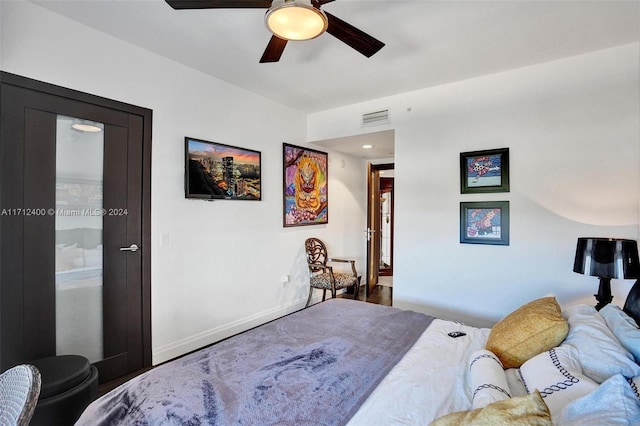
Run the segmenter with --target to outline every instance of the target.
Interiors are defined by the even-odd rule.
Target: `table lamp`
[[[636,240],[605,238],[578,238],[573,271],[585,275],[598,277],[600,281],[598,293],[594,295],[597,301],[596,307],[597,311],[612,301],[611,287],[610,283],[611,279],[631,279],[640,277],[640,264]]]

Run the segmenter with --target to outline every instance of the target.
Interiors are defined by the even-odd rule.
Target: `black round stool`
[[[63,355],[38,359],[29,362],[39,370],[41,375],[41,388],[38,402],[30,426],[51,425],[60,426],[73,425],[87,406],[96,398],[98,385],[98,372],[95,366],[91,365],[86,357],[76,355]]]

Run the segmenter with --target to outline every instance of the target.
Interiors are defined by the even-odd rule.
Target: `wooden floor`
[[[392,287],[383,286],[377,285],[368,297],[365,297],[365,290],[364,286],[361,286],[358,300],[365,301],[369,303],[378,304],[388,306],[392,306]],[[353,295],[344,293],[337,295],[338,298],[353,298]]]
[[[364,286],[361,286],[358,300],[365,301],[369,303],[378,304],[388,306],[392,306],[392,287],[380,286],[376,286],[369,296],[370,297],[365,297],[365,290]],[[102,396],[123,383],[135,377],[140,374],[153,368],[153,367],[147,368],[109,382],[98,385],[98,396]],[[348,298],[352,299],[353,295],[343,293],[336,296],[339,298]]]
[[[125,376],[121,377],[105,383],[99,384],[98,388],[98,392],[97,396],[99,397],[109,392],[122,384],[135,377],[147,371],[152,369],[154,367],[148,367],[143,369]]]

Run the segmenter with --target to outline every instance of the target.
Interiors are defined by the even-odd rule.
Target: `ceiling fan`
[[[283,52],[288,40],[305,40],[317,37],[326,31],[365,56],[370,57],[379,51],[385,44],[371,36],[331,14],[320,10],[321,6],[335,0],[190,0],[164,0],[175,10],[190,9],[241,8],[267,8],[265,23],[267,27],[273,34],[261,58],[259,63],[278,62]],[[300,22],[308,18],[311,22],[309,26]],[[296,16],[287,16],[292,13]],[[290,24],[295,28],[289,28]]]

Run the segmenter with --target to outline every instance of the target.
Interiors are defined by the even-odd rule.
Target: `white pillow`
[[[98,248],[94,249],[85,249],[84,251],[85,267],[91,267],[102,266],[103,262],[103,250]]]
[[[520,375],[519,369],[515,368],[511,368],[509,369],[505,369],[504,371],[507,381],[512,397],[519,397],[528,395],[528,393]]]
[[[522,380],[529,394],[537,389],[541,394],[553,417],[559,414],[564,407],[571,402],[594,391],[599,386],[596,382],[583,375],[576,351],[570,347],[557,347],[536,356],[525,362],[519,369]]]
[[[56,271],[64,271],[84,266],[84,261],[82,257],[82,249],[77,248],[77,243],[72,245],[59,247],[61,245],[56,245],[56,256],[55,260],[56,266]]]
[[[504,370],[502,364],[496,355],[489,351],[485,350],[478,350],[472,354],[469,360],[469,365],[472,407],[474,409],[482,408],[494,402],[508,399],[512,397]]]
[[[640,330],[635,321],[617,306],[612,304],[608,304],[599,311],[600,314],[604,319],[607,325],[624,348],[628,350],[634,357],[636,363],[640,363]]]
[[[569,404],[565,408],[554,421],[565,426],[593,426],[636,425],[640,424],[640,397],[634,390],[628,381],[621,375],[615,375],[601,384],[597,390]],[[636,389],[640,381],[640,377],[634,379]]]
[[[592,306],[584,305],[575,305],[564,308],[563,312],[569,323],[569,333],[561,346],[572,346],[577,352],[583,373],[596,382],[601,383],[616,374],[621,374],[627,377],[633,377],[640,376],[640,367],[635,362],[632,355],[625,349],[607,326],[602,316]]]

